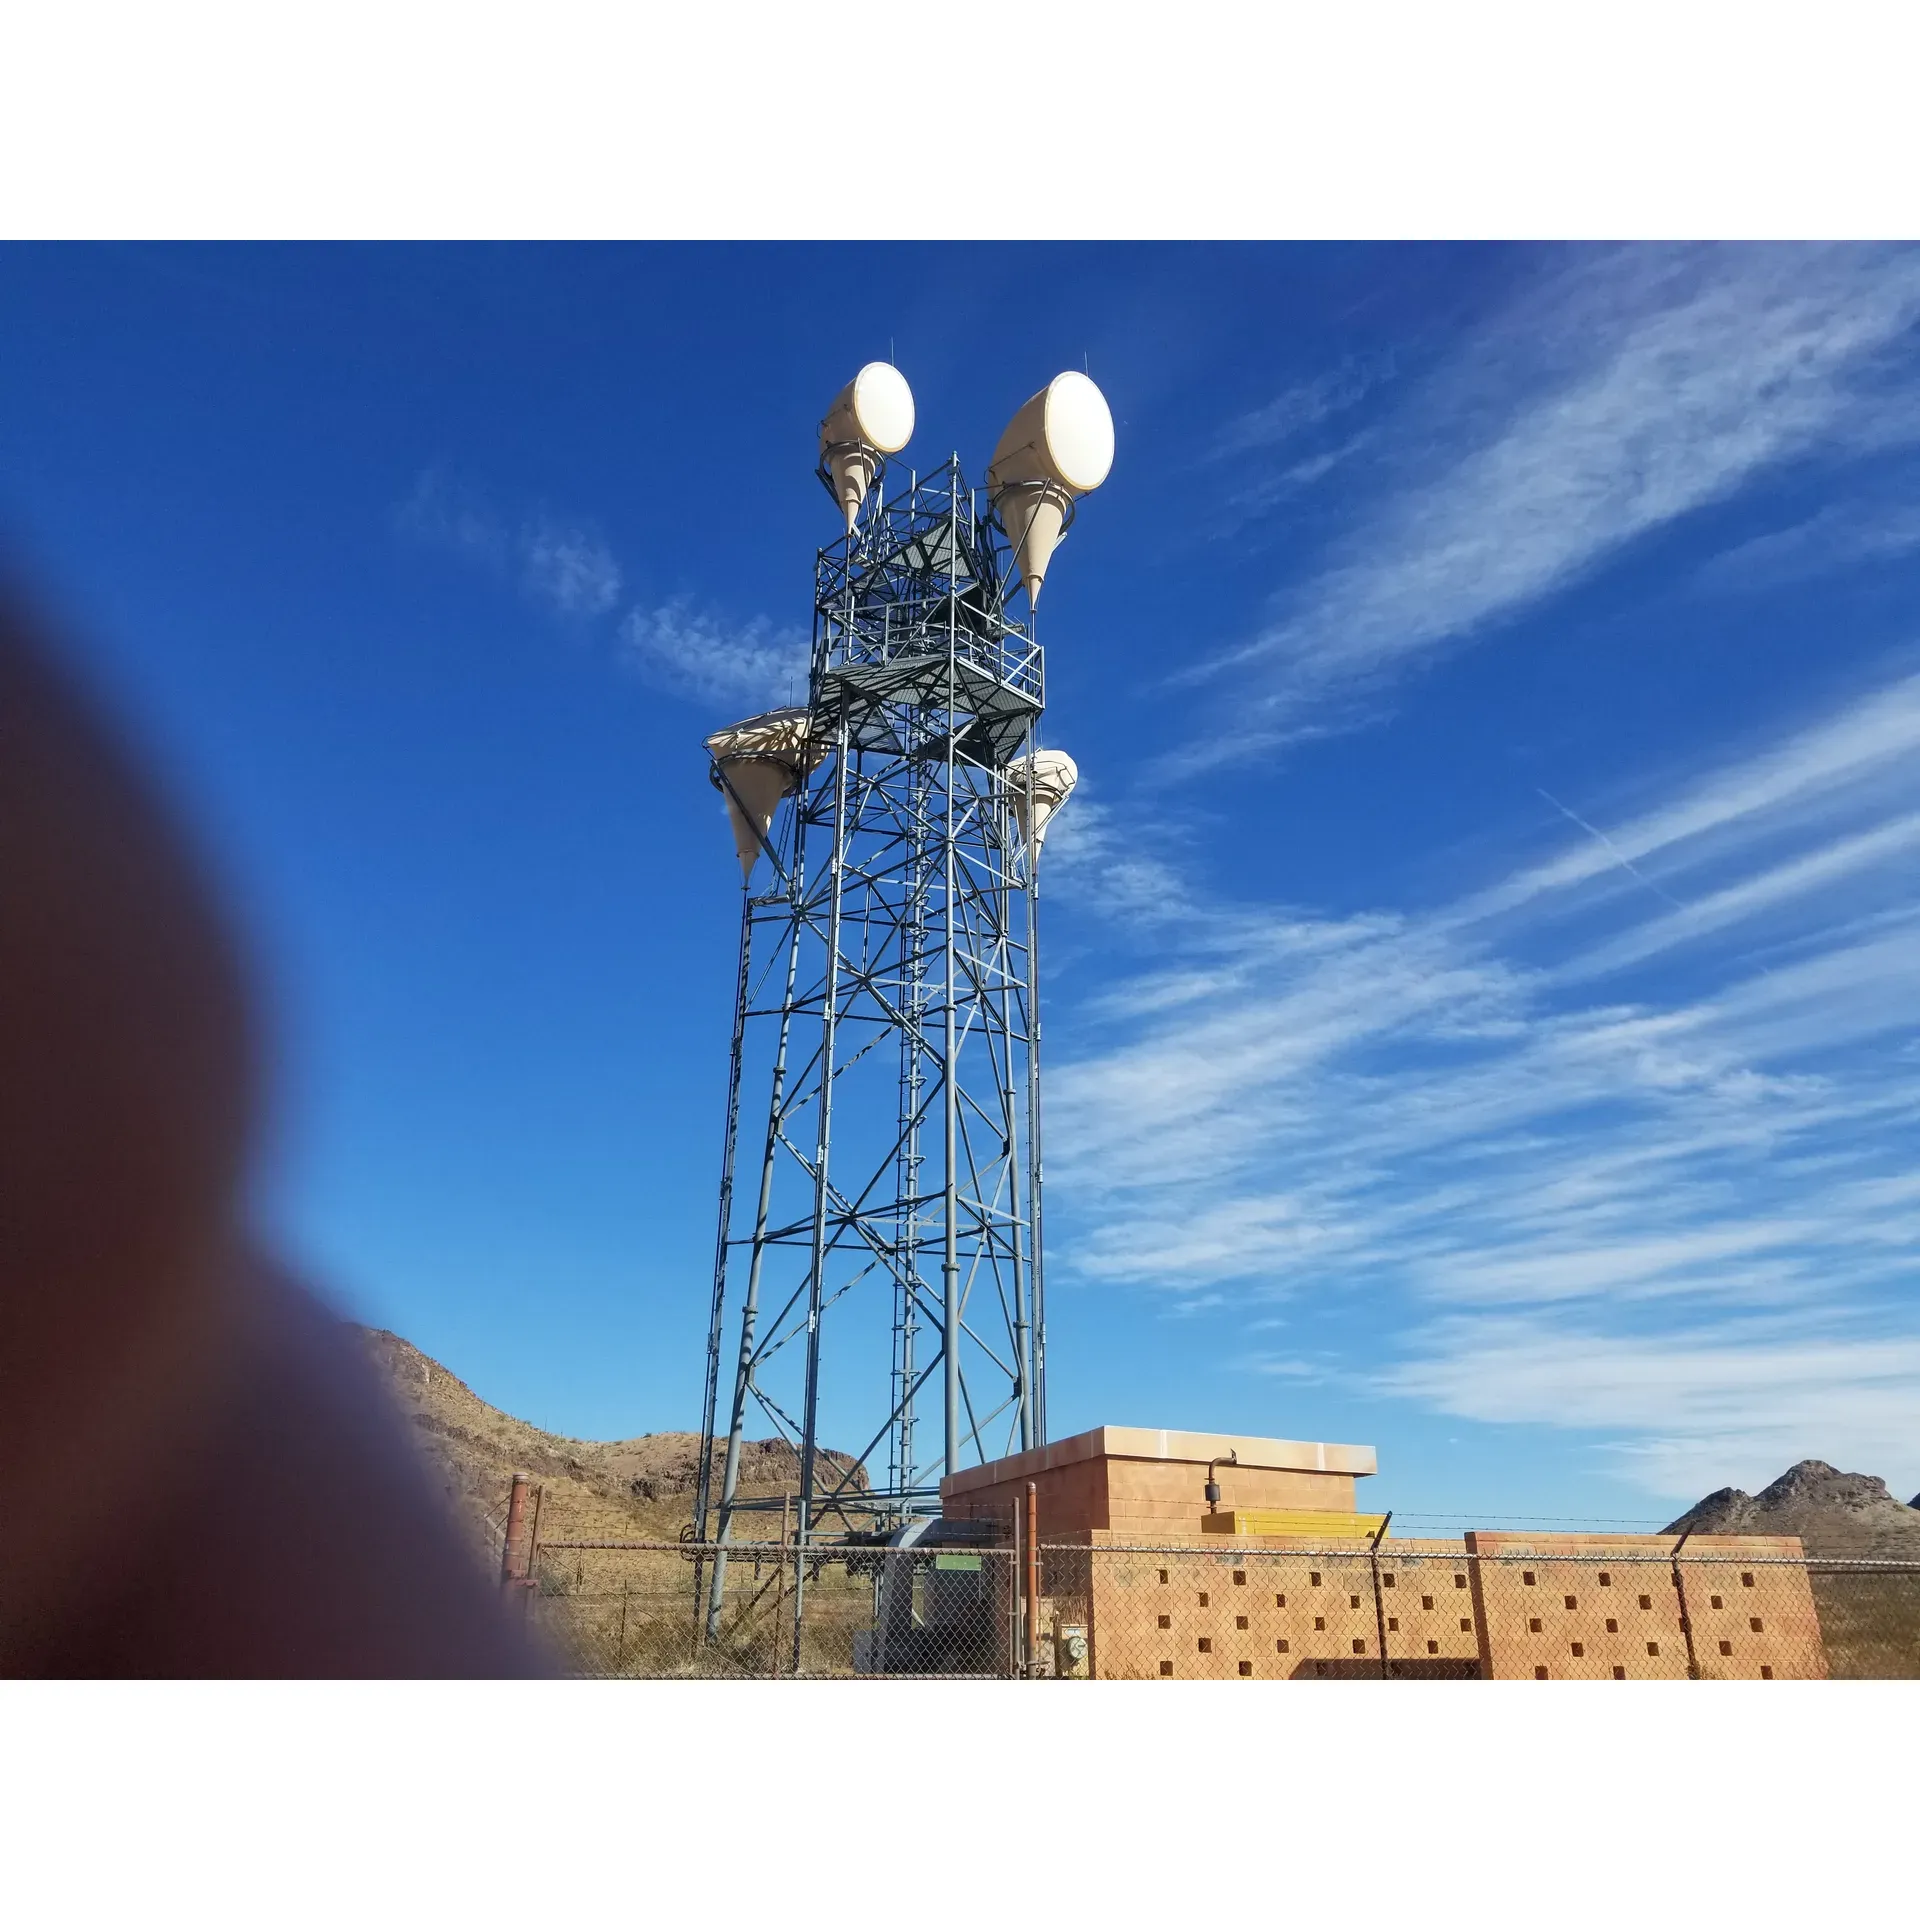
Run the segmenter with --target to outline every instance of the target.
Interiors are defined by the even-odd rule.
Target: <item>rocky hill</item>
[[[543,1488],[540,1526],[543,1539],[670,1540],[691,1516],[698,1471],[698,1435],[673,1431],[613,1442],[582,1441],[550,1433],[495,1409],[439,1363],[390,1331],[362,1328],[364,1347],[413,1430],[429,1473],[481,1553],[497,1556],[500,1527],[513,1472],[528,1472]],[[742,1446],[741,1483],[757,1495],[798,1490],[798,1462],[792,1448],[781,1441],[755,1441]],[[834,1477],[851,1463],[845,1454],[822,1450]],[[766,1537],[778,1531],[777,1515],[769,1515]],[[763,1532],[743,1519],[741,1532],[749,1536]]]
[[[1798,1463],[1755,1496],[1729,1486],[1709,1495],[1662,1530],[1666,1533],[1784,1535],[1801,1537],[1809,1554],[1920,1559],[1920,1503],[1904,1505],[1890,1493],[1884,1479],[1841,1471],[1812,1458]]]
[[[1810,1582],[1830,1671],[1838,1678],[1909,1678],[1920,1672],[1920,1573],[1874,1567],[1873,1562],[1920,1562],[1920,1510],[1900,1504],[1880,1478],[1843,1472],[1811,1458],[1798,1463],[1755,1496],[1729,1486],[1707,1497],[1663,1530],[1668,1533],[1787,1535],[1800,1537],[1809,1556],[1829,1561],[1811,1573]]]

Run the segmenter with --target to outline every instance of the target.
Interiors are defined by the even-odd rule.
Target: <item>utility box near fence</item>
[[[855,1636],[854,1663],[857,1672],[905,1676],[1002,1673],[1010,1663],[1011,1564],[1004,1543],[1000,1530],[977,1524],[931,1521],[904,1528],[889,1543],[903,1550],[887,1556],[875,1582],[873,1627]]]

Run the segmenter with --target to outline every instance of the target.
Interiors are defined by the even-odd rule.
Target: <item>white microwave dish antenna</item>
[[[1077,499],[1101,485],[1111,470],[1116,445],[1111,411],[1101,390],[1083,373],[1068,371],[1059,375],[1021,407],[1001,437],[986,475],[988,492],[1007,532],[1030,604],[1035,603],[1053,552],[1064,535]]]
[[[820,426],[820,452],[835,498],[845,514],[847,531],[851,533],[861,505],[887,456],[901,451],[911,439],[916,413],[910,387],[897,368],[883,361],[867,364],[839,393]]]

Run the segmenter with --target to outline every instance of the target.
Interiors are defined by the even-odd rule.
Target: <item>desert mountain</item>
[[[698,1473],[698,1435],[673,1431],[613,1442],[584,1441],[553,1434],[499,1411],[436,1361],[390,1331],[361,1328],[363,1346],[412,1428],[428,1473],[479,1548],[497,1554],[499,1531],[513,1472],[527,1472],[543,1487],[540,1530],[543,1540],[667,1540],[676,1538],[691,1514]],[[742,1445],[741,1484],[756,1495],[798,1490],[798,1461],[791,1446],[771,1439]],[[824,1450],[823,1471],[837,1477],[850,1463],[848,1455]],[[763,1530],[745,1522],[768,1518],[767,1536],[777,1532],[778,1516],[743,1516],[742,1532],[750,1536]]]
[[[1798,1463],[1755,1496],[1730,1486],[1711,1494],[1662,1530],[1666,1533],[1738,1534],[1799,1536],[1810,1554],[1920,1559],[1920,1509],[1900,1503],[1881,1478],[1839,1471],[1824,1462],[1810,1459]]]

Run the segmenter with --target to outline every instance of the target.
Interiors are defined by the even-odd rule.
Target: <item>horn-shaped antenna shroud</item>
[[[830,747],[814,738],[808,708],[783,708],[746,720],[708,736],[705,744],[712,758],[710,780],[723,792],[744,882],[749,881],[763,844],[770,839],[772,823],[779,806],[826,757]]]
[[[1028,844],[1030,861],[1037,862],[1050,819],[1063,807],[1078,781],[1077,765],[1066,752],[1056,749],[1043,749],[1011,761],[1005,770],[1009,787],[1013,790],[1021,831]]]
[[[1101,485],[1111,470],[1115,447],[1112,414],[1101,391],[1084,373],[1063,372],[1021,407],[1001,437],[987,472],[987,489],[1012,545],[1017,568],[1032,605],[1037,599],[1052,553],[1063,538],[1077,499]]]
[[[839,393],[820,426],[820,450],[823,476],[845,515],[847,532],[851,533],[861,504],[888,456],[903,449],[911,438],[916,417],[911,391],[904,377],[889,363],[875,362],[867,364]]]

